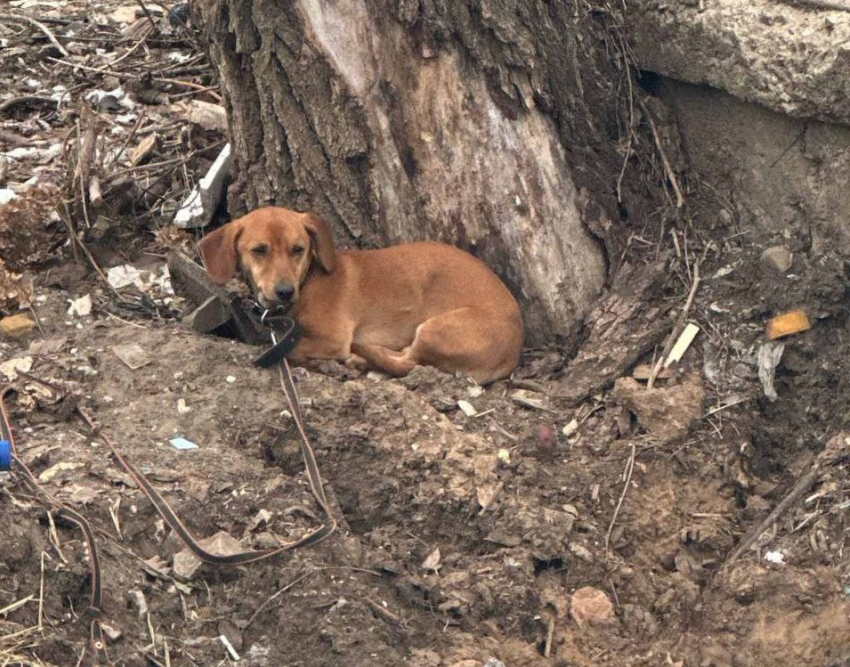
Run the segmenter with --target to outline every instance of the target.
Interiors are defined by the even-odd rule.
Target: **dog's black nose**
[[[291,300],[293,296],[295,291],[293,286],[285,285],[278,285],[275,289],[275,294],[278,300],[282,303],[287,303]]]

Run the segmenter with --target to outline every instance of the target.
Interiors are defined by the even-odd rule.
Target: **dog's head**
[[[282,208],[266,207],[254,211],[241,218],[226,224],[201,239],[199,247],[208,273],[217,284],[224,284],[241,270],[250,281],[261,304],[268,308],[279,306],[289,307],[298,300],[300,289],[314,261],[326,272],[333,271],[337,262],[330,225],[318,216],[310,213],[299,213]]]

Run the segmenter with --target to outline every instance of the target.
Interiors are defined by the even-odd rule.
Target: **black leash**
[[[102,615],[102,573],[99,552],[91,525],[83,516],[54,498],[39,484],[36,477],[18,455],[5,403],[5,396],[14,390],[10,385],[0,389],[0,440],[8,442],[10,446],[12,459],[23,474],[24,478],[34,494],[44,505],[54,510],[57,517],[63,518],[75,524],[81,531],[87,545],[90,569],[90,601],[87,615],[91,618],[89,645],[99,665],[109,664],[104,634],[101,623]]]
[[[338,524],[327,501],[314,451],[307,435],[296,387],[285,355],[293,349],[301,337],[297,324],[290,318],[271,314],[266,310],[261,321],[271,329],[272,347],[254,361],[259,367],[267,368],[277,364],[283,394],[298,431],[302,456],[310,489],[324,516],[322,524],[298,539],[269,549],[253,550],[227,555],[215,554],[203,548],[163,497],[121,453],[108,436],[104,434],[92,416],[78,406],[77,411],[85,423],[105,444],[118,463],[128,472],[162,517],[193,553],[204,562],[216,565],[239,565],[267,559],[298,548],[317,544],[330,536],[337,530]],[[89,549],[91,576],[90,613],[92,617],[90,632],[90,644],[99,664],[109,664],[101,621],[102,613],[102,576],[99,555],[91,526],[83,516],[53,498],[39,484],[35,476],[17,455],[4,401],[5,395],[13,389],[7,386],[0,391],[0,440],[6,440],[10,443],[13,459],[36,494],[45,504],[55,509],[57,515],[72,521],[81,529]],[[274,328],[280,329],[276,335]]]
[[[123,455],[90,415],[78,406],[77,411],[92,430],[106,445],[120,465],[128,472],[162,517],[194,554],[204,562],[216,565],[238,565],[264,560],[295,549],[317,544],[335,533],[338,524],[327,502],[320,473],[312,446],[307,435],[297,393],[285,355],[294,348],[300,338],[296,323],[290,318],[280,316],[263,320],[266,325],[286,326],[286,330],[278,343],[273,330],[271,334],[273,346],[254,362],[266,368],[274,363],[278,365],[282,390],[298,430],[302,456],[311,491],[323,513],[324,519],[321,525],[300,538],[268,549],[248,551],[225,555],[216,554],[207,550],[199,544],[197,539],[185,525],[163,497]]]

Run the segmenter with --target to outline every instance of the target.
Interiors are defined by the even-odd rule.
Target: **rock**
[[[0,319],[0,331],[6,336],[10,338],[21,338],[31,331],[35,326],[35,322],[24,314],[17,314]]]
[[[793,253],[783,246],[773,246],[764,250],[760,255],[759,262],[763,269],[780,273],[785,273],[791,268],[793,261]]]
[[[580,627],[586,622],[595,622],[608,621],[614,617],[613,605],[608,597],[603,591],[590,587],[584,587],[573,593],[571,601],[570,614]]]
[[[800,117],[809,117],[846,123],[850,118],[850,103],[843,87],[850,74],[850,62],[838,55],[850,37],[850,13],[836,11],[830,12],[812,11],[811,4],[787,5],[766,0],[665,3],[643,0],[630,4],[626,21],[634,29],[632,46],[640,67],[682,81],[725,90],[739,98],[755,102],[777,112]],[[814,53],[825,55],[816,69],[811,66]],[[773,66],[781,60],[782,67]]]
[[[201,560],[190,550],[187,548],[174,555],[172,566],[174,576],[178,581],[187,582],[191,580],[203,564]],[[219,555],[231,555],[242,552],[244,549],[240,542],[224,531],[221,531],[209,538],[198,540],[198,544],[209,552]]]
[[[621,378],[616,381],[612,395],[615,401],[634,414],[648,433],[661,443],[668,442],[682,436],[694,421],[702,417],[703,411],[704,390],[701,378],[698,374],[692,373],[685,378],[681,384],[660,388],[648,389],[632,378]]]

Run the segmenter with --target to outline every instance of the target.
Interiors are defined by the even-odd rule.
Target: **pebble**
[[[592,587],[584,587],[575,591],[571,599],[570,614],[579,626],[583,625],[585,622],[604,621],[611,619],[614,615],[613,605],[605,592]]]
[[[783,246],[773,246],[764,250],[761,254],[759,261],[763,268],[781,273],[785,273],[791,268],[793,261],[793,253]]]
[[[25,315],[20,314],[0,318],[0,330],[6,336],[13,338],[19,338],[24,336],[35,327],[35,322]]]

